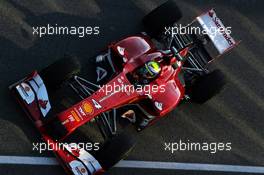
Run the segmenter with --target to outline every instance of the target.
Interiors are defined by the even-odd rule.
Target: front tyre
[[[39,73],[45,84],[48,90],[54,91],[54,90],[58,89],[63,82],[69,79],[80,72],[80,64],[77,58],[75,57],[66,56],[56,61],[47,67],[45,68]]]
[[[107,141],[106,142],[100,149],[99,151],[95,153],[95,157],[99,162],[103,168],[104,170],[108,170],[121,160],[125,158],[134,147],[136,143],[136,141],[135,137],[133,137],[129,134],[124,132],[122,133],[117,135]]]

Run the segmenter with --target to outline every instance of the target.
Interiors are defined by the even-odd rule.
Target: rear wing
[[[210,10],[204,13],[197,17],[195,21],[198,21],[204,31],[208,36],[217,50],[220,55],[221,55],[233,48],[238,44],[240,43],[238,42],[236,42],[231,36],[231,27],[225,27],[222,22],[217,16],[214,10],[215,9],[210,9]]]
[[[214,9],[210,9],[210,10],[196,17],[191,23],[186,26],[182,26],[177,24],[172,28],[171,35],[168,40],[168,48],[174,47],[179,51],[188,47],[188,54],[186,55],[186,59],[188,63],[185,69],[192,71],[203,72],[207,72],[207,65],[214,60],[238,45],[240,41],[238,43],[231,35],[231,27],[225,27],[222,22],[217,16]]]

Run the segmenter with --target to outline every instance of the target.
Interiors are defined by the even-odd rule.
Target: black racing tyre
[[[95,157],[101,165],[105,171],[111,168],[117,163],[121,160],[125,158],[134,147],[136,143],[136,138],[133,136],[125,132],[124,132],[117,135],[105,142],[105,143],[100,149],[100,150],[95,153]]]
[[[177,22],[181,19],[182,15],[182,14],[180,10],[177,5],[177,3],[173,0],[169,0],[156,8],[153,10],[143,18],[143,23],[147,30],[148,34],[152,37],[156,38],[163,32],[165,32],[165,27],[167,27],[171,26],[176,22]]]
[[[46,132],[55,140],[59,140],[67,135],[68,131],[59,119],[54,117],[52,120],[48,121],[47,122],[45,125]]]
[[[60,87],[60,86],[62,83],[80,72],[80,64],[77,58],[75,57],[66,56],[58,60],[42,70],[39,73],[45,84],[48,90],[55,90]]]
[[[211,72],[198,78],[194,83],[191,88],[190,95],[190,97],[193,102],[201,104],[204,103],[211,98],[220,92],[225,84],[225,78],[221,71],[219,70],[215,70]]]

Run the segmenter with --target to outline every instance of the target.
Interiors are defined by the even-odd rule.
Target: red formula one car
[[[213,58],[213,47],[220,56],[237,44],[227,31],[213,9],[200,15],[190,24],[186,27],[191,33],[181,33],[182,30],[174,32],[180,26],[176,23],[181,17],[181,13],[174,1],[168,1],[149,13],[143,20],[147,33],[131,36],[109,45],[105,51],[98,55],[95,59],[97,78],[96,82],[89,81],[78,73],[81,65],[76,58],[70,57],[61,59],[39,72],[35,71],[25,78],[9,87],[19,102],[41,134],[44,140],[52,147],[55,154],[68,174],[100,174],[111,167],[126,155],[129,150],[133,147],[135,142],[125,134],[117,134],[117,121],[121,118],[135,125],[138,130],[142,130],[170,112],[183,100],[188,100],[192,102],[203,103],[220,91],[224,83],[220,70],[209,71],[208,67]],[[71,144],[60,147],[56,147],[78,128],[88,122],[97,123],[103,136],[106,140],[98,152],[89,152],[83,148]],[[79,99],[66,109],[56,108],[56,102],[51,100],[57,95],[57,90],[70,88]],[[199,27],[203,32],[199,34],[193,33],[194,27]],[[224,28],[219,32],[212,32],[211,28],[219,29]],[[64,96],[69,96],[68,92],[64,92]]]

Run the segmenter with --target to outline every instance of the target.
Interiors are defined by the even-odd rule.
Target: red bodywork
[[[108,93],[102,88],[97,91],[90,96],[74,105],[66,110],[61,112],[54,117],[55,120],[60,122],[66,129],[66,133],[55,141],[52,135],[49,135],[45,128],[53,121],[44,122],[44,117],[40,110],[40,109],[45,107],[46,102],[38,98],[35,91],[35,99],[29,104],[25,102],[25,101],[18,92],[17,87],[21,85],[21,83],[28,84],[34,77],[39,76],[37,72],[35,72],[19,82],[11,86],[11,90],[12,90],[23,108],[27,113],[35,125],[42,135],[43,139],[50,144],[55,144],[62,140],[76,129],[100,114],[111,109],[120,107],[124,105],[138,102],[144,99],[149,98],[153,104],[153,108],[149,112],[155,116],[162,117],[176,107],[176,106],[184,96],[184,88],[178,78],[178,75],[181,70],[182,63],[178,61],[178,68],[174,69],[170,64],[165,64],[162,60],[164,54],[156,49],[151,41],[146,36],[142,35],[143,36],[134,36],[126,38],[116,43],[112,44],[108,47],[121,56],[115,59],[125,58],[122,68],[111,81],[106,84],[108,86],[121,85],[131,85],[131,84],[126,75],[150,60],[155,60],[160,62],[162,69],[160,74],[157,79],[156,79],[150,83],[150,87],[154,86],[158,87],[158,90],[154,92],[152,91],[148,92],[144,91],[139,92],[135,91],[134,92],[118,91]],[[62,163],[67,172],[71,175],[72,171],[69,167],[70,162],[75,159],[74,155],[68,151],[58,149],[54,149],[54,153]],[[118,52],[118,47],[124,48],[124,53]],[[97,173],[102,171],[101,169]]]
[[[184,88],[177,77],[181,69],[181,65],[175,70],[171,65],[161,62],[162,70],[158,78],[150,83],[150,90],[153,86],[158,87],[159,90],[155,91],[129,92],[125,91],[118,91],[107,93],[103,87],[90,96],[76,104],[70,108],[58,114],[57,116],[62,123],[69,120],[72,116],[76,119],[71,122],[66,122],[64,125],[68,132],[65,136],[73,132],[77,128],[102,113],[112,109],[120,107],[127,104],[135,103],[145,98],[150,98],[153,103],[153,108],[150,112],[156,116],[161,117],[171,111],[177,105],[184,95]],[[132,36],[110,46],[113,49],[117,52],[117,47],[125,48],[124,55],[127,60],[124,64],[122,71],[115,76],[112,80],[105,85],[105,87],[114,87],[118,84],[120,88],[125,85],[132,86],[127,77],[127,74],[131,72],[148,61],[151,60],[162,60],[164,54],[156,50],[152,43],[146,38],[138,36]],[[155,104],[156,103],[162,104],[162,108],[158,109]]]

